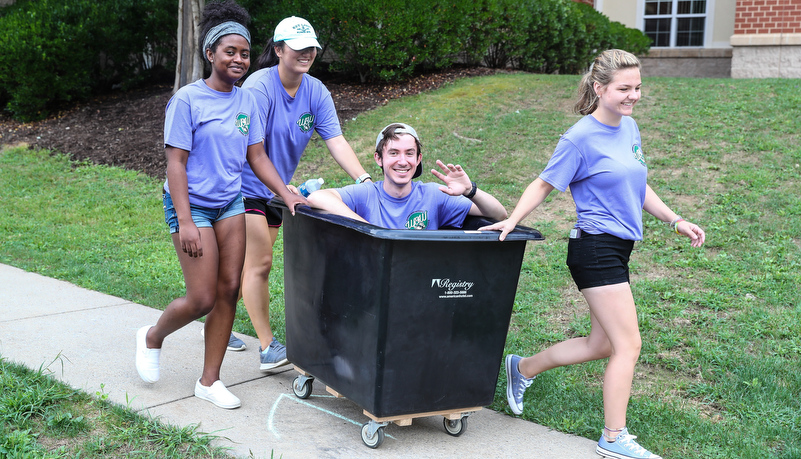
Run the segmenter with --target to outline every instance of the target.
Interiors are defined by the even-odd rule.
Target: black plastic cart
[[[362,439],[366,445],[376,449],[384,439],[383,428],[391,422],[408,426],[413,418],[438,415],[444,416],[444,428],[455,437],[464,432],[468,415],[493,401],[526,242],[544,239],[538,231],[519,226],[503,242],[498,241],[498,233],[474,231],[491,221],[470,217],[462,230],[390,230],[301,207],[293,218],[284,206],[284,254],[287,357],[301,374],[294,380],[293,391],[300,399],[310,396],[314,379],[321,381],[332,394],[345,397],[359,405],[370,420],[362,426]]]

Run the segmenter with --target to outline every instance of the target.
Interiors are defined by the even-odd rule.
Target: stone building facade
[[[732,78],[801,78],[801,0],[737,0],[736,17],[734,33],[731,38],[731,45],[733,49],[731,74]]]

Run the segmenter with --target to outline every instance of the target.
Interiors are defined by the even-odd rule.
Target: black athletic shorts
[[[249,198],[244,198],[245,214],[252,214],[264,216],[267,220],[269,227],[281,227],[283,220],[281,210],[275,207],[269,205],[267,199]]]
[[[628,264],[633,247],[634,241],[626,240],[607,234],[599,234],[595,235],[584,232],[579,232],[578,237],[571,237],[568,244],[567,265],[579,290],[589,288],[622,283],[630,283],[629,270]]]

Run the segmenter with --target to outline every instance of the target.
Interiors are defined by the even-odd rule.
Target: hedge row
[[[398,80],[420,73],[460,63],[547,73],[577,73],[585,69],[594,55],[605,48],[622,48],[638,54],[647,51],[651,41],[639,31],[613,22],[587,5],[569,0],[474,0],[470,1],[406,0],[319,0],[313,3],[299,0],[238,0],[251,13],[254,54],[260,52],[279,20],[294,14],[308,19],[317,31],[324,49],[317,59],[329,63],[328,70],[362,80]],[[155,71],[171,72],[175,64],[178,0],[18,0],[16,5],[0,9],[0,85],[0,106],[22,121],[42,118],[65,104],[114,87],[131,87],[152,78]]]
[[[568,0],[474,0],[470,1],[406,0],[319,0],[312,4],[299,0],[285,0],[277,3],[258,0],[241,0],[254,17],[254,49],[266,42],[276,24],[284,17],[294,15],[308,19],[317,31],[325,50],[321,58],[333,59],[331,70],[360,76],[361,81],[402,79],[412,74],[462,63],[500,68],[507,67],[540,73],[577,73],[585,69],[596,53],[609,48],[622,48],[639,55],[648,51],[651,40],[641,32],[611,21],[588,5]]]
[[[87,0],[20,0],[14,5],[0,9],[0,89],[0,104],[17,119],[24,121],[40,119],[69,102],[84,100],[92,94],[117,86],[127,88],[149,79],[153,72],[165,69],[163,63],[174,69],[178,0],[121,0],[107,1]]]

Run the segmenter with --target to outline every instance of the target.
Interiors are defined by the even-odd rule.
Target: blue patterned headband
[[[205,50],[210,48],[220,37],[230,34],[238,34],[242,36],[247,40],[249,45],[251,44],[250,34],[247,28],[243,25],[237,22],[229,21],[220,24],[210,29],[205,38],[203,47],[204,55],[205,57]]]

